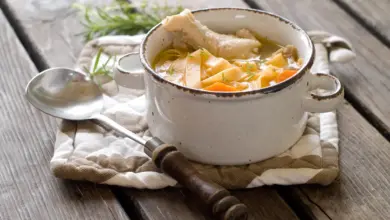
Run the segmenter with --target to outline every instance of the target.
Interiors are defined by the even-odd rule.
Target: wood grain
[[[311,186],[305,186],[299,187],[313,204],[320,207],[332,219],[387,219],[390,215],[390,191],[388,186],[390,183],[390,171],[388,168],[390,165],[390,143],[382,136],[364,119],[354,110],[352,106],[345,104],[338,112],[341,156],[340,165],[341,172],[339,177],[336,182],[327,187]]]
[[[198,199],[192,196],[189,192],[184,189],[165,189],[153,191],[154,192],[139,190],[130,190],[124,191],[125,193],[124,197],[132,202],[139,211],[139,218],[146,220],[209,220],[213,219],[206,211],[206,207],[200,206]],[[285,202],[281,199],[273,188],[265,187],[261,188],[249,190],[232,191],[232,194],[249,207],[249,220],[270,219],[268,220],[285,219],[298,219]]]
[[[390,44],[390,16],[388,15],[389,1],[387,0],[376,0],[372,1],[362,0],[333,0],[336,2],[342,7],[352,14],[356,18],[364,23],[368,28],[371,31],[381,39],[389,46]]]
[[[40,56],[41,56],[45,66],[73,66],[78,54],[82,48],[82,38],[74,34],[81,32],[82,28],[79,24],[79,19],[69,7],[70,3],[62,0],[60,4],[53,4],[49,1],[17,0],[8,0],[6,1],[12,14],[17,20],[31,43],[31,48]],[[138,213],[145,219],[155,219],[159,220],[167,219],[171,220],[178,219],[200,219],[211,218],[204,216],[205,210],[199,209],[195,198],[191,197],[189,193],[172,189],[172,190],[151,191],[133,190],[118,187],[115,191],[117,196],[121,198],[125,209],[130,213],[134,207],[138,209]],[[262,218],[271,219],[297,219],[295,215],[274,189],[270,188],[233,194],[243,199],[248,206],[253,207],[251,219],[258,219]],[[245,7],[245,4],[239,0],[221,1],[215,0],[213,1],[182,1],[184,7],[193,9],[205,7],[215,7],[228,6]],[[50,134],[51,142],[55,138],[53,133],[56,129],[56,125],[51,121],[50,127],[40,131],[40,135],[45,135]],[[50,158],[48,155],[46,158],[39,160],[43,163],[46,164]],[[48,142],[45,147],[51,150],[52,143]],[[16,79],[13,83],[20,87],[20,83]],[[83,188],[81,192],[87,191],[92,189]],[[50,121],[46,117],[40,116],[46,120]],[[35,138],[38,142],[41,136]],[[37,114],[33,109],[29,110]],[[92,210],[86,210],[87,214]],[[169,1],[170,5],[175,2]]]
[[[36,69],[4,16],[0,10],[0,57],[3,57],[0,61],[0,134],[0,219],[4,220],[17,219],[45,219],[49,220],[56,219],[91,219],[129,219],[107,187],[84,183],[58,180],[50,172],[48,163],[52,155],[56,125],[55,120],[42,114],[29,105],[23,95],[25,86],[30,78],[37,73]]]
[[[324,30],[337,35],[342,36],[349,40],[354,47],[357,55],[356,59],[352,62],[347,64],[336,64],[332,65],[333,73],[338,76],[341,81],[346,88],[346,92],[349,100],[356,106],[368,117],[370,117],[370,122],[375,124],[383,132],[386,137],[390,139],[390,96],[388,95],[390,91],[390,78],[387,72],[390,67],[390,49],[388,48],[337,5],[333,2],[329,0],[323,1],[299,0],[294,1],[286,0],[277,0],[273,1],[261,0],[256,0],[257,4],[262,8],[283,16],[293,21],[306,30]]]
[[[327,187],[311,186],[296,187],[295,190],[302,192],[313,205],[318,207],[325,212],[330,219],[388,219],[390,207],[388,184],[390,180],[390,171],[386,168],[390,166],[389,156],[390,152],[390,143],[351,106],[347,103],[339,109],[338,114],[340,137],[340,160],[341,174],[335,183]],[[388,125],[389,116],[388,77],[387,73],[389,50],[334,3],[330,1],[318,1],[298,0],[293,2],[288,0],[267,1],[259,0],[257,2],[262,8],[284,16],[295,21],[305,29],[323,29],[348,38],[355,47],[358,57],[356,61],[350,64],[336,65],[332,68],[352,95],[362,103]],[[305,12],[305,17],[300,12],[300,11]]]

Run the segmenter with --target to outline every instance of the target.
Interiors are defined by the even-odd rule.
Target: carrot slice
[[[277,76],[276,81],[278,83],[282,82],[293,76],[297,71],[298,70],[285,70]]]
[[[238,91],[238,89],[232,86],[224,84],[225,83],[218,82],[216,82],[211,85],[203,89],[210,91]]]

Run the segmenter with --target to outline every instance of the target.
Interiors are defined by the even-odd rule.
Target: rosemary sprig
[[[93,65],[92,71],[85,67],[85,65],[83,69],[85,73],[89,74],[90,78],[96,82],[99,86],[101,86],[99,82],[99,80],[94,80],[96,76],[104,76],[108,77],[112,79],[111,73],[112,73],[111,69],[107,68],[109,67],[107,66],[111,59],[114,59],[114,63],[116,58],[117,57],[109,56],[105,63],[103,64],[98,68],[99,63],[101,58],[102,52],[103,54],[103,49],[101,48],[99,48],[98,52],[97,52],[95,61]]]
[[[154,26],[167,16],[180,13],[184,8],[180,6],[174,7],[169,7],[165,1],[165,5],[149,4],[146,0],[138,7],[135,6],[129,3],[125,0],[115,0],[112,5],[100,7],[96,7],[80,4],[74,4],[74,7],[80,10],[84,14],[82,23],[85,27],[85,31],[82,33],[86,41],[88,41],[96,37],[113,34],[122,35],[132,35],[147,32]]]

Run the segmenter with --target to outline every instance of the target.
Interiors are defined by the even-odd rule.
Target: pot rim
[[[232,7],[219,7],[217,8],[209,8],[194,10],[190,10],[193,14],[210,11],[229,10],[234,10],[250,12],[260,14],[264,14],[276,18],[285,23],[290,25],[294,29],[300,32],[306,39],[309,43],[310,57],[308,61],[306,61],[302,68],[298,70],[298,71],[295,75],[284,81],[275,85],[264,88],[249,91],[227,92],[217,92],[209,91],[193,88],[191,88],[174,83],[159,76],[151,67],[145,57],[146,55],[146,46],[148,42],[149,38],[157,29],[162,27],[162,21],[156,25],[147,33],[140,46],[140,56],[141,62],[147,73],[152,75],[155,79],[161,83],[166,83],[180,90],[194,94],[201,95],[212,95],[218,97],[238,97],[251,95],[256,94],[268,94],[277,92],[282,90],[286,88],[295,82],[298,81],[313,64],[314,60],[315,52],[313,43],[307,32],[293,22],[279,15],[269,12],[263,10],[255,9],[251,9]]]

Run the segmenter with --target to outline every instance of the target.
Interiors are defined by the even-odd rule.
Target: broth
[[[247,29],[240,29],[234,34],[225,35],[216,33],[208,29],[193,18],[189,11],[186,15],[181,13],[177,19],[182,19],[184,15],[188,17],[193,24],[192,29],[181,28],[180,31],[185,32],[193,31],[191,34],[177,35],[172,22],[175,16],[170,17],[168,21],[163,22],[167,30],[173,30],[175,38],[171,46],[160,52],[153,61],[152,67],[159,76],[174,83],[191,88],[220,92],[248,91],[268,87],[284,81],[296,74],[302,65],[302,61],[295,46],[290,45],[283,46],[273,41],[259,35]],[[200,35],[200,39],[195,37]]]

